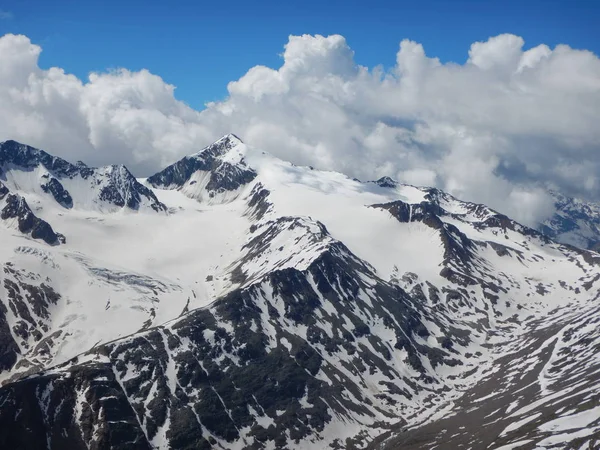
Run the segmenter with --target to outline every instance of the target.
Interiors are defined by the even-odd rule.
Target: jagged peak
[[[217,142],[225,140],[227,140],[231,142],[243,143],[242,139],[240,138],[236,135],[232,133],[229,133],[220,138]]]
[[[308,216],[282,216],[275,219],[265,221],[251,228],[251,237],[243,247],[243,256],[232,265],[232,281],[239,285],[248,285],[275,271],[293,268],[300,270],[304,270],[323,253],[339,241],[332,237],[323,223]]]
[[[0,150],[9,150],[14,153],[16,151],[20,153],[28,153],[36,155],[45,156],[55,158],[59,158],[43,150],[14,140],[7,140],[0,143]]]
[[[27,154],[31,156],[57,158],[52,155],[42,150],[20,142],[13,140],[7,140],[0,143],[0,162],[5,162],[4,160],[10,157],[15,158],[20,154]]]
[[[91,167],[79,160],[74,164],[60,157],[54,155],[44,150],[11,139],[0,142],[0,164],[8,162],[18,166],[29,167],[33,164],[41,164],[48,170],[52,171],[61,166],[67,167],[73,171],[88,171],[96,169],[110,171],[119,168],[124,168],[128,173],[129,171],[123,164],[113,164],[100,167]],[[19,160],[20,155],[35,159]]]
[[[76,205],[80,207],[94,209],[98,208],[98,200],[115,205],[107,207],[111,209],[125,207],[137,210],[143,202],[156,211],[165,211],[166,207],[160,203],[152,191],[138,182],[128,168],[122,164],[114,164],[101,167],[90,167],[80,162],[73,164],[59,157],[54,156],[44,151],[13,140],[0,143],[0,168],[5,172],[3,180],[8,180],[8,187],[17,191],[28,193],[41,191],[52,196],[59,204],[68,209]],[[82,192],[83,186],[72,180],[76,179],[85,180],[90,192]],[[96,199],[90,202],[90,198]]]
[[[187,158],[192,158],[199,159],[197,158],[216,157],[223,156],[231,150],[236,147],[243,144],[243,141],[234,134],[227,134],[214,142],[203,148],[199,151],[188,156]]]
[[[395,180],[388,176],[384,176],[373,182],[381,187],[395,188],[400,184]]]
[[[127,177],[135,178],[126,166],[122,164],[113,164],[96,168],[101,173],[109,174],[113,175],[121,175]]]
[[[17,141],[10,139],[3,141],[0,142],[0,146],[8,145],[11,146],[18,145],[22,145]]]
[[[18,166],[29,167],[33,164],[41,164],[47,169],[51,171],[59,169],[67,169],[67,173],[88,172],[92,170],[99,170],[105,172],[109,172],[117,170],[124,170],[129,173],[131,172],[122,164],[111,164],[99,167],[92,167],[79,160],[74,164],[60,157],[54,155],[44,150],[13,140],[7,140],[0,143],[0,163],[12,163]],[[19,159],[21,155],[29,159]]]
[[[252,168],[248,167],[245,161],[246,147],[238,137],[232,134],[228,134],[198,152],[183,158],[148,178],[147,182],[155,188],[170,189],[178,189],[185,188],[188,196],[199,200],[206,199],[213,202],[216,195],[223,194],[230,200],[237,195],[230,195],[253,180],[257,174]]]

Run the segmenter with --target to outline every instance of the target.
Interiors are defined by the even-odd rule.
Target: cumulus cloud
[[[392,70],[357,66],[353,52],[342,36],[291,36],[285,47],[280,68],[252,67],[243,77],[228,84],[229,97],[209,105],[199,113],[174,97],[174,87],[147,71],[133,72],[126,70],[91,75],[84,82],[58,68],[42,70],[37,65],[41,49],[24,36],[5,35],[0,42],[0,139],[18,139],[70,159],[81,159],[91,164],[124,163],[143,176],[231,131],[249,143],[295,163],[342,171],[365,180],[387,175],[416,185],[435,185],[467,200],[486,203],[530,225],[553,213],[548,188],[593,200],[600,200],[600,128],[595,123],[600,114],[600,59],[593,53],[560,45],[552,49],[544,44],[525,50],[523,38],[506,33],[471,45],[466,64],[444,63],[428,55],[421,44],[408,40],[401,41]]]

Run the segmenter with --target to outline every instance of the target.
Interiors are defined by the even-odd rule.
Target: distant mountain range
[[[540,225],[539,230],[557,241],[596,251],[600,251],[600,204],[587,202],[580,200],[564,196],[556,192],[552,192],[555,202],[556,212],[554,216]]]
[[[556,195],[557,214],[534,231],[484,205],[461,201],[438,189],[407,186],[388,178],[365,183],[338,173],[297,166],[245,145],[236,135],[228,135],[146,179],[136,180],[124,166],[89,168],[10,140],[0,146],[0,448],[13,449],[422,449],[479,449],[598,448],[600,442],[600,255],[592,251],[600,241],[600,207]]]

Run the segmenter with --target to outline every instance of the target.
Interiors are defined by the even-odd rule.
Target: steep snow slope
[[[65,234],[66,244],[54,248],[10,230],[2,230],[3,261],[0,325],[2,379],[11,380],[0,391],[0,447],[19,448],[345,448],[395,444],[399,430],[419,432],[472,409],[464,400],[498,394],[491,389],[497,374],[509,374],[497,402],[505,414],[488,437],[475,428],[461,435],[475,438],[454,442],[499,446],[522,439],[536,446],[564,425],[559,411],[546,412],[562,382],[571,389],[561,405],[566,415],[594,415],[593,404],[574,405],[587,395],[569,374],[578,370],[595,377],[595,365],[587,358],[570,358],[566,350],[572,341],[582,355],[594,353],[600,267],[598,254],[560,245],[484,206],[460,201],[438,190],[402,185],[388,179],[363,183],[340,174],[296,166],[244,145],[236,136],[230,135],[143,181],[168,208],[167,214],[157,214],[150,208],[106,214],[103,209],[68,208],[33,188],[27,194],[35,213]],[[546,369],[530,370],[540,388],[522,396],[520,373],[532,360]],[[540,402],[510,420],[507,401],[521,409],[530,398]],[[540,413],[532,419],[541,432],[519,431],[518,422]],[[555,441],[565,447],[579,437],[561,431]],[[446,446],[441,428],[428,445]],[[545,343],[560,331],[560,343]],[[544,356],[551,347],[553,354],[548,367]]]

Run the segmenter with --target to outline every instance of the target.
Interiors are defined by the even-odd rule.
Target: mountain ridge
[[[149,207],[158,212],[166,210],[150,190],[137,181],[125,166],[112,165],[99,168],[91,168],[82,164],[74,165],[61,158],[55,157],[41,150],[9,140],[0,143],[0,179],[11,189],[30,194],[50,194],[62,208],[69,209],[75,205],[87,209],[100,209],[113,210],[126,207],[135,210],[141,207]],[[81,195],[82,191],[91,194],[86,197]]]

